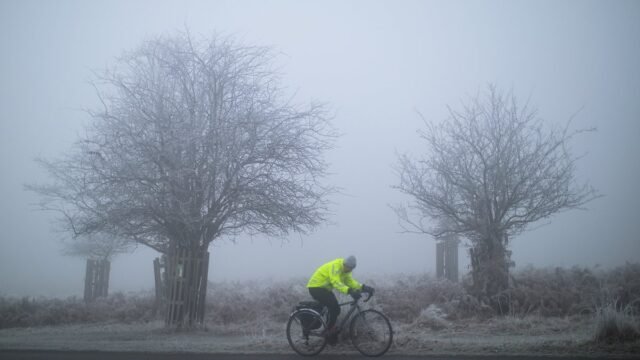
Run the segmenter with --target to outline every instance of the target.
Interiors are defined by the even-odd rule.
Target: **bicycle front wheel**
[[[384,314],[376,310],[368,309],[357,314],[350,323],[350,334],[352,343],[361,354],[373,357],[380,356],[387,352],[391,345],[393,340],[393,333],[391,325],[389,321]]]
[[[319,315],[314,311],[310,311],[306,309],[302,309],[291,314],[287,323],[286,332],[288,342],[294,351],[299,354],[305,356],[311,356],[316,355],[322,351],[326,344],[326,339],[324,335],[325,327],[325,323]]]

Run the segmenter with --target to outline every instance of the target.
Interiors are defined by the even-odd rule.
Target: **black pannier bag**
[[[301,322],[303,327],[310,330],[314,330],[321,327],[322,323],[310,314],[302,313],[300,316]],[[314,310],[320,314],[322,314],[323,306],[319,302],[313,301],[302,301],[296,306],[296,310],[306,309],[310,309]]]

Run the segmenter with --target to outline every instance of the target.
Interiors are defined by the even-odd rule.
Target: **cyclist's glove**
[[[362,292],[369,293],[367,294],[373,295],[375,291],[376,290],[372,287],[368,286],[364,284],[362,286]]]
[[[348,293],[354,300],[356,300],[360,299],[361,295],[361,291],[356,289],[349,288]]]

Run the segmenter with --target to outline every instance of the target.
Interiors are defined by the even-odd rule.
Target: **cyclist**
[[[345,258],[338,258],[324,264],[317,269],[311,277],[307,285],[310,295],[316,300],[329,309],[329,318],[327,326],[326,336],[330,344],[336,344],[338,330],[335,325],[337,319],[340,312],[340,308],[337,299],[332,290],[335,289],[344,294],[349,294],[355,301],[361,297],[361,292],[373,294],[374,290],[372,287],[359,283],[353,278],[351,273],[356,266],[356,258],[352,255]]]

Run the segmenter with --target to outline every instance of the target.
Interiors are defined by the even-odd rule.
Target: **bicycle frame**
[[[359,313],[361,311],[360,308],[359,304],[355,301],[349,301],[351,302],[346,302],[338,305],[342,306],[340,307],[347,305],[351,305],[350,309],[349,310],[340,323],[338,328],[340,332],[345,328],[345,325],[348,325],[348,322],[351,318],[354,313],[355,312]]]
[[[343,303],[339,303],[339,307],[350,305],[349,310],[340,323],[338,328],[338,332],[342,332],[342,330],[346,328],[345,325],[347,325],[351,319],[354,312],[357,314],[361,312],[360,303],[359,305],[359,299],[357,300],[348,301]],[[369,301],[373,294],[369,294],[369,295],[363,302]],[[325,306],[323,311],[323,315],[328,311]]]

